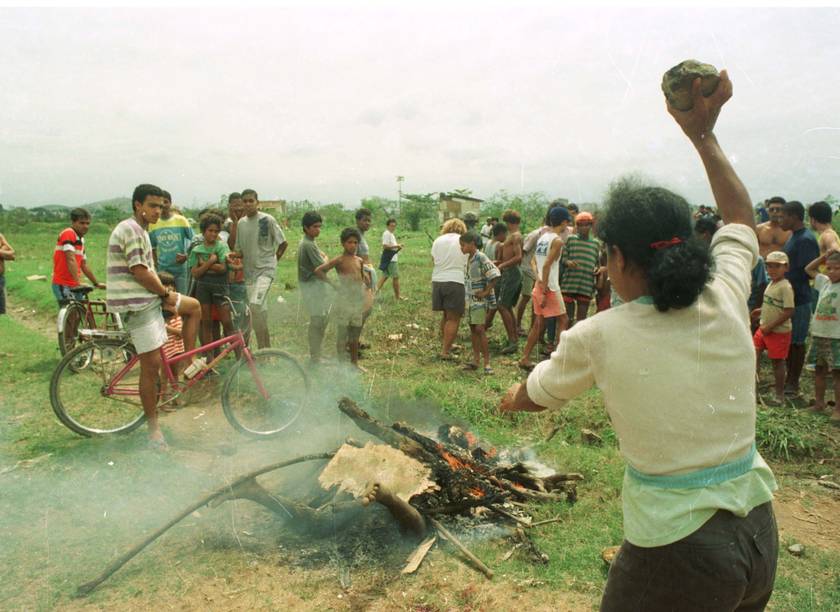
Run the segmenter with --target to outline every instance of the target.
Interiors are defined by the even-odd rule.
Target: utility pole
[[[402,184],[405,179],[405,176],[397,176],[396,178],[398,189],[398,215],[402,214],[401,213],[401,208],[402,188]]]

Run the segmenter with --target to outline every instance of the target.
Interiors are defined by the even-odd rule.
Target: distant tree
[[[434,193],[418,194],[413,194],[403,193],[404,200],[401,211],[401,215],[406,221],[412,231],[419,231],[423,220],[435,218],[437,210],[437,201],[434,196]]]
[[[482,216],[491,216],[500,217],[505,210],[510,209],[517,210],[523,218],[523,227],[534,228],[541,225],[548,205],[551,200],[547,195],[541,192],[534,192],[519,194],[511,194],[504,190],[500,190],[482,202],[481,211]]]

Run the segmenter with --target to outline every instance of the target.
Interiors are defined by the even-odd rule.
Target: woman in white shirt
[[[758,253],[750,197],[722,150],[713,131],[719,111],[733,91],[725,70],[718,86],[710,97],[702,97],[699,77],[693,85],[694,107],[687,112],[668,109],[698,151],[726,226],[716,233],[710,248],[693,234],[690,208],[684,198],[664,189],[626,180],[614,184],[597,231],[608,248],[608,276],[624,304],[581,322],[564,333],[551,359],[538,365],[523,385],[514,385],[502,401],[501,411],[558,408],[593,385],[600,387],[626,466],[622,492],[625,541],[612,564],[600,610],[762,610],[772,594],[779,540],[771,502],[776,480],[755,447],[754,357],[746,299],[750,291],[750,273]]]
[[[439,358],[446,361],[454,361],[454,357],[450,354],[465,307],[464,267],[468,257],[460,249],[460,236],[466,233],[466,226],[460,219],[454,218],[443,223],[440,236],[432,243],[431,252],[434,266],[432,276],[432,310],[442,312],[441,326],[442,348]]]

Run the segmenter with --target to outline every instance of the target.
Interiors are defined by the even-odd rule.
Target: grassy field
[[[143,432],[111,439],[81,439],[59,424],[51,412],[48,396],[49,377],[59,357],[50,322],[56,312],[48,281],[25,281],[27,274],[51,275],[51,253],[59,225],[32,224],[19,228],[0,228],[19,253],[6,271],[12,316],[0,318],[0,405],[0,564],[0,599],[7,608],[41,609],[95,607],[205,609],[209,608],[430,610],[596,609],[607,571],[599,551],[622,540],[620,490],[624,467],[598,390],[593,390],[569,404],[562,412],[502,419],[493,412],[504,389],[522,377],[513,360],[497,355],[503,335],[499,325],[490,332],[495,374],[487,377],[436,360],[438,319],[431,313],[429,241],[425,233],[397,232],[407,246],[399,256],[405,302],[396,302],[387,284],[364,331],[366,376],[360,377],[333,365],[312,372],[320,403],[293,434],[260,444],[243,439],[224,422],[213,381],[195,393],[188,407],[162,421],[173,450],[164,456],[146,450]],[[512,544],[503,538],[464,533],[474,551],[498,572],[491,584],[438,546],[415,576],[401,577],[398,570],[411,548],[402,543],[385,512],[369,511],[358,523],[371,529],[334,530],[316,537],[302,537],[254,504],[239,502],[201,509],[120,571],[85,601],[72,598],[76,586],[97,574],[112,559],[195,498],[255,466],[300,454],[333,449],[345,435],[363,435],[336,412],[335,401],[346,394],[385,420],[405,419],[416,425],[446,422],[467,424],[490,445],[529,448],[558,470],[584,473],[577,504],[547,504],[531,508],[536,519],[560,516],[563,521],[540,528],[533,539],[551,561],[543,566],[518,553],[503,561]],[[840,610],[840,498],[814,483],[820,475],[839,480],[840,434],[823,418],[790,408],[759,410],[759,444],[782,485],[777,506],[783,544],[804,543],[807,554],[796,558],[782,549],[772,610]],[[300,308],[294,261],[301,232],[296,227],[286,233],[291,245],[280,266],[269,306],[274,344],[306,358],[306,315]],[[88,237],[89,262],[104,279],[104,248],[109,228],[95,223]],[[329,254],[339,253],[338,227],[328,225],[318,242]],[[276,486],[294,491],[306,469],[275,477]],[[590,446],[580,439],[583,427],[599,433],[604,443]],[[382,220],[377,221],[368,238],[376,255]],[[333,355],[334,334],[329,330],[324,354]],[[469,336],[463,327],[458,342],[468,350]],[[543,440],[553,427],[560,428],[550,443]]]

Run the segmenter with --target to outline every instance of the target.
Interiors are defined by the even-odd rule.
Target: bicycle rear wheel
[[[305,372],[296,359],[284,351],[273,349],[264,349],[252,352],[253,368],[244,356],[232,368],[224,383],[222,394],[222,403],[224,414],[231,425],[244,434],[259,437],[266,437],[278,434],[291,425],[305,408],[309,394],[309,382]]]
[[[139,395],[140,363],[135,359],[136,351],[128,340],[110,339],[97,339],[77,346],[66,354],[54,371],[50,386],[50,399],[53,410],[61,422],[71,430],[83,436],[103,435],[130,432],[140,426],[145,419]],[[115,376],[123,371],[118,381],[112,382]]]
[[[72,301],[60,309],[58,321],[58,343],[61,354],[64,355],[73,349],[77,344],[79,333],[82,322],[87,320],[87,311],[84,305],[78,302]]]

